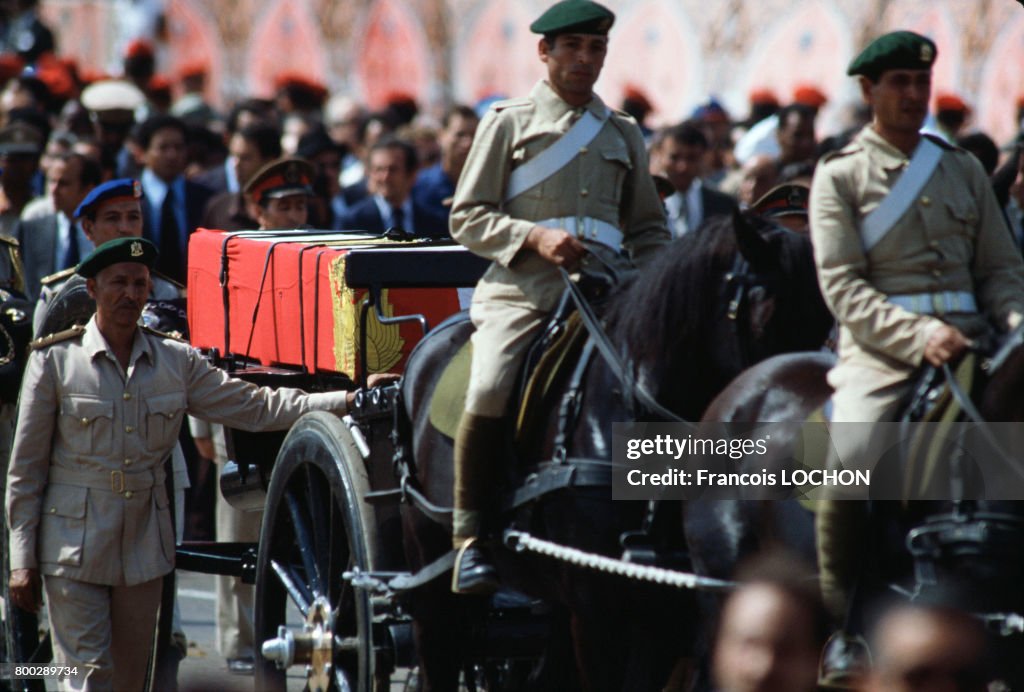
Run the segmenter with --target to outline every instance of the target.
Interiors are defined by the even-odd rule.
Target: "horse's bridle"
[[[731,270],[724,275],[724,297],[728,299],[726,317],[730,325],[733,338],[731,347],[735,350],[738,357],[735,361],[746,366],[752,365],[757,359],[754,349],[754,341],[749,318],[749,313],[751,304],[750,295],[754,288],[770,289],[775,281],[765,273],[751,271],[751,265],[741,252],[737,251]]]

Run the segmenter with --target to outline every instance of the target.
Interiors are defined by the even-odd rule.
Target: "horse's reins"
[[[582,321],[598,351],[618,380],[623,384],[624,394],[637,401],[649,411],[670,422],[687,423],[689,422],[661,405],[642,382],[636,379],[611,341],[586,298],[564,268],[558,268],[571,298],[576,306]],[[598,257],[599,262],[605,261]]]
[[[943,363],[941,370],[945,378],[951,394],[967,418],[977,426],[985,440],[1002,459],[1009,464],[1020,477],[1024,480],[1024,466],[1008,453],[999,442],[989,427],[989,423],[975,406],[970,397],[959,385],[948,363]],[[983,365],[990,378],[1008,359],[1011,354],[1019,347],[1024,344],[1024,323],[1022,323],[1008,337],[994,356]]]

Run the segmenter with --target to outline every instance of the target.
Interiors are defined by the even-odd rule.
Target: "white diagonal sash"
[[[536,156],[514,170],[510,175],[504,199],[505,203],[549,178],[568,164],[579,153],[580,149],[590,143],[601,129],[609,114],[606,108],[602,118],[596,116],[589,110],[566,132],[556,141]]]
[[[868,252],[882,240],[895,224],[907,211],[932,175],[942,156],[942,148],[926,137],[922,137],[912,156],[908,166],[888,194],[876,208],[864,218],[861,230],[861,236],[864,253]]]

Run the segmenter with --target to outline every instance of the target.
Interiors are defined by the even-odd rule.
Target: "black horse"
[[[875,501],[863,507],[863,546],[857,583],[857,593],[846,622],[863,627],[866,610],[874,600],[892,597],[894,587],[928,598],[930,593],[956,593],[961,607],[982,615],[994,613],[1024,613],[1024,600],[1018,587],[1024,575],[1024,552],[1018,548],[1024,533],[1024,502],[977,499],[917,501],[905,505],[896,501]],[[813,514],[795,500],[742,500],[687,503],[684,523],[691,556],[699,573],[720,578],[731,578],[738,563],[745,557],[778,542],[798,550],[811,560],[815,559]],[[743,372],[713,400],[705,413],[705,420],[733,423],[802,422],[824,405],[833,393],[824,376],[836,361],[827,353],[795,353],[770,358]],[[978,412],[983,420],[996,423],[1024,421],[1024,348],[1016,347],[992,376],[974,389]],[[1024,683],[1020,635],[997,642],[996,671],[1016,687]],[[774,439],[773,447],[792,450],[792,440]],[[1020,464],[1019,459],[1004,459],[1005,465]],[[781,451],[777,459],[789,460],[789,454]],[[1007,445],[1002,449],[1012,455],[1017,450]],[[916,557],[907,546],[915,545]]]
[[[568,456],[605,462],[610,461],[611,423],[650,418],[623,384],[630,380],[642,383],[663,406],[679,416],[696,419],[716,392],[751,362],[781,351],[812,348],[823,341],[832,322],[818,291],[808,239],[768,224],[756,217],[737,215],[705,227],[670,246],[625,289],[610,298],[605,321],[608,338],[632,370],[630,379],[597,355],[584,365],[574,423],[562,431]],[[548,655],[529,683],[532,689],[661,689],[684,648],[691,595],[570,567],[564,563],[498,551],[496,556],[504,583],[543,601],[551,609]],[[464,317],[446,322],[420,344],[409,360],[403,384],[404,406],[409,418],[415,469],[413,482],[438,506],[452,504],[452,441],[432,428],[427,411],[443,368],[470,335],[472,327]],[[504,520],[555,542],[615,558],[622,554],[621,534],[642,527],[647,503],[611,501],[610,486],[557,490],[507,515]],[[454,689],[466,653],[480,648],[471,633],[485,605],[477,599],[451,596],[446,580],[437,580],[410,598],[423,679],[427,689]],[[450,550],[450,528],[415,507],[402,506],[408,564],[415,571]],[[496,449],[495,463],[507,463],[511,482],[539,462],[553,458],[559,406],[574,378],[567,373],[559,382],[537,443],[518,450],[516,461]]]

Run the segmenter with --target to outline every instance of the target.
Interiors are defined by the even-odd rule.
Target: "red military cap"
[[[151,58],[155,56],[153,47],[149,42],[143,39],[136,39],[127,44],[124,54],[124,58],[141,58],[146,57]]]
[[[313,195],[312,182],[315,175],[315,169],[307,160],[299,158],[284,158],[269,163],[262,168],[245,184],[244,191],[257,203],[261,203],[265,200],[274,199],[298,194]]]
[[[814,108],[819,108],[828,101],[827,95],[815,86],[808,84],[802,84],[795,87],[793,94],[793,99],[794,103],[805,105]]]
[[[966,113],[971,110],[964,101],[955,94],[949,93],[939,93],[936,98],[936,111],[952,111]]]
[[[765,105],[780,106],[779,101],[773,90],[766,88],[755,88],[749,94],[749,102],[753,105]]]

